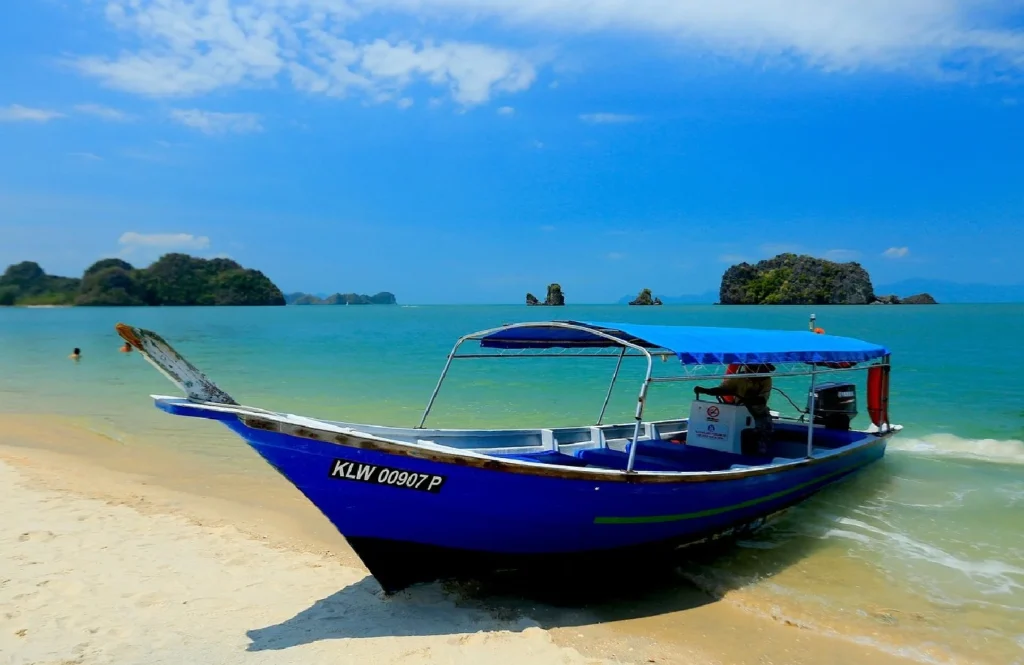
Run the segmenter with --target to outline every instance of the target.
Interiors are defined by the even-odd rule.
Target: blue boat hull
[[[820,489],[882,458],[888,437],[866,435],[864,442],[827,456],[800,464],[742,472],[653,478],[639,474],[621,474],[604,478],[576,470],[538,469],[538,465],[487,468],[487,464],[468,464],[460,456],[417,456],[381,451],[378,446],[339,445],[305,429],[303,436],[255,427],[238,418],[223,418],[224,422],[295,486],[337,527],[387,593],[397,591],[412,583],[482,569],[553,564],[557,561],[610,556],[619,561],[624,553],[658,551],[743,533],[762,524],[766,518],[802,501]]]

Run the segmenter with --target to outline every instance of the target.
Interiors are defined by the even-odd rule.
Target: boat
[[[554,320],[508,324],[462,336],[453,347],[417,426],[399,427],[331,421],[245,406],[223,391],[155,332],[118,323],[117,333],[184,392],[184,397],[153,395],[156,406],[169,414],[218,421],[236,433],[322,512],[334,525],[388,595],[418,583],[485,570],[544,568],[580,561],[603,561],[618,567],[627,555],[647,556],[735,538],[757,528],[817,492],[882,458],[889,438],[902,428],[889,422],[890,352],[884,346],[812,330],[766,330]],[[533,429],[431,429],[425,423],[454,361],[525,358],[602,358],[615,368],[595,424]],[[757,431],[750,409],[733,399],[678,396],[679,384],[718,382],[745,371],[747,377],[809,381],[806,409],[790,417],[771,410],[772,433],[766,449],[756,449]],[[628,361],[646,364],[632,421],[605,425],[603,421],[621,368]],[[644,411],[652,388],[675,388],[670,399],[690,411],[676,420],[644,420]],[[843,379],[856,371],[867,371],[866,392],[871,424],[860,431],[851,427],[857,412],[857,384]]]

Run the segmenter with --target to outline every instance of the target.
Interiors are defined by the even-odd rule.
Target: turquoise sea
[[[571,306],[556,310],[518,306],[408,306],[245,308],[51,309],[0,308],[0,412],[60,416],[129,446],[160,446],[256,472],[256,463],[231,434],[213,424],[169,417],[152,408],[148,394],[176,394],[176,389],[136,354],[121,354],[113,326],[118,320],[158,331],[235,398],[249,405],[335,419],[392,424],[416,423],[453,343],[462,334],[515,321],[546,318],[803,329],[812,310],[827,332],[885,344],[893,351],[892,416],[906,428],[893,442],[884,461],[800,507],[775,526],[710,562],[694,563],[683,572],[693,582],[757,612],[933,663],[1024,663],[1024,337],[1024,304],[926,307],[749,308],[690,306],[631,308],[624,306]],[[430,423],[445,426],[587,425],[596,419],[615,360],[590,358],[456,362]],[[667,417],[686,414],[691,385],[655,386],[649,399],[648,414]],[[607,420],[629,422],[641,376],[639,364],[626,368],[617,385]],[[863,380],[858,376],[862,413],[856,424],[866,426]],[[800,385],[782,384],[797,403],[803,400]],[[793,412],[784,399],[776,395],[772,408]],[[66,358],[75,346],[83,349],[80,363]]]

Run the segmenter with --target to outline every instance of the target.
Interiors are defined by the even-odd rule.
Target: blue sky
[[[268,273],[285,291],[394,291],[402,302],[520,302],[524,294],[559,280],[572,302],[610,302],[647,286],[666,296],[713,290],[728,263],[793,251],[863,262],[878,284],[916,277],[1003,284],[1024,282],[1024,4],[1017,0],[719,0],[715,3],[639,0],[37,0],[2,3],[0,25],[0,265],[31,258],[51,273],[76,275],[98,258],[118,255],[142,266],[168,250],[229,257]]]

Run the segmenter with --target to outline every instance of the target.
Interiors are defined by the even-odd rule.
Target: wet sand
[[[600,662],[758,665],[775,664],[894,665],[919,662],[805,627],[776,613],[757,611],[730,597],[716,598],[677,580],[650,581],[633,590],[619,586],[604,594],[602,579],[578,604],[499,589],[437,583],[418,586],[387,599],[327,520],[274,471],[254,463],[255,454],[238,442],[237,460],[201,460],[153,446],[123,444],[60,418],[2,415],[0,421],[0,521],[7,527],[0,536],[0,648],[10,663],[168,663],[195,662],[312,664],[352,659],[373,663],[596,663]]]

